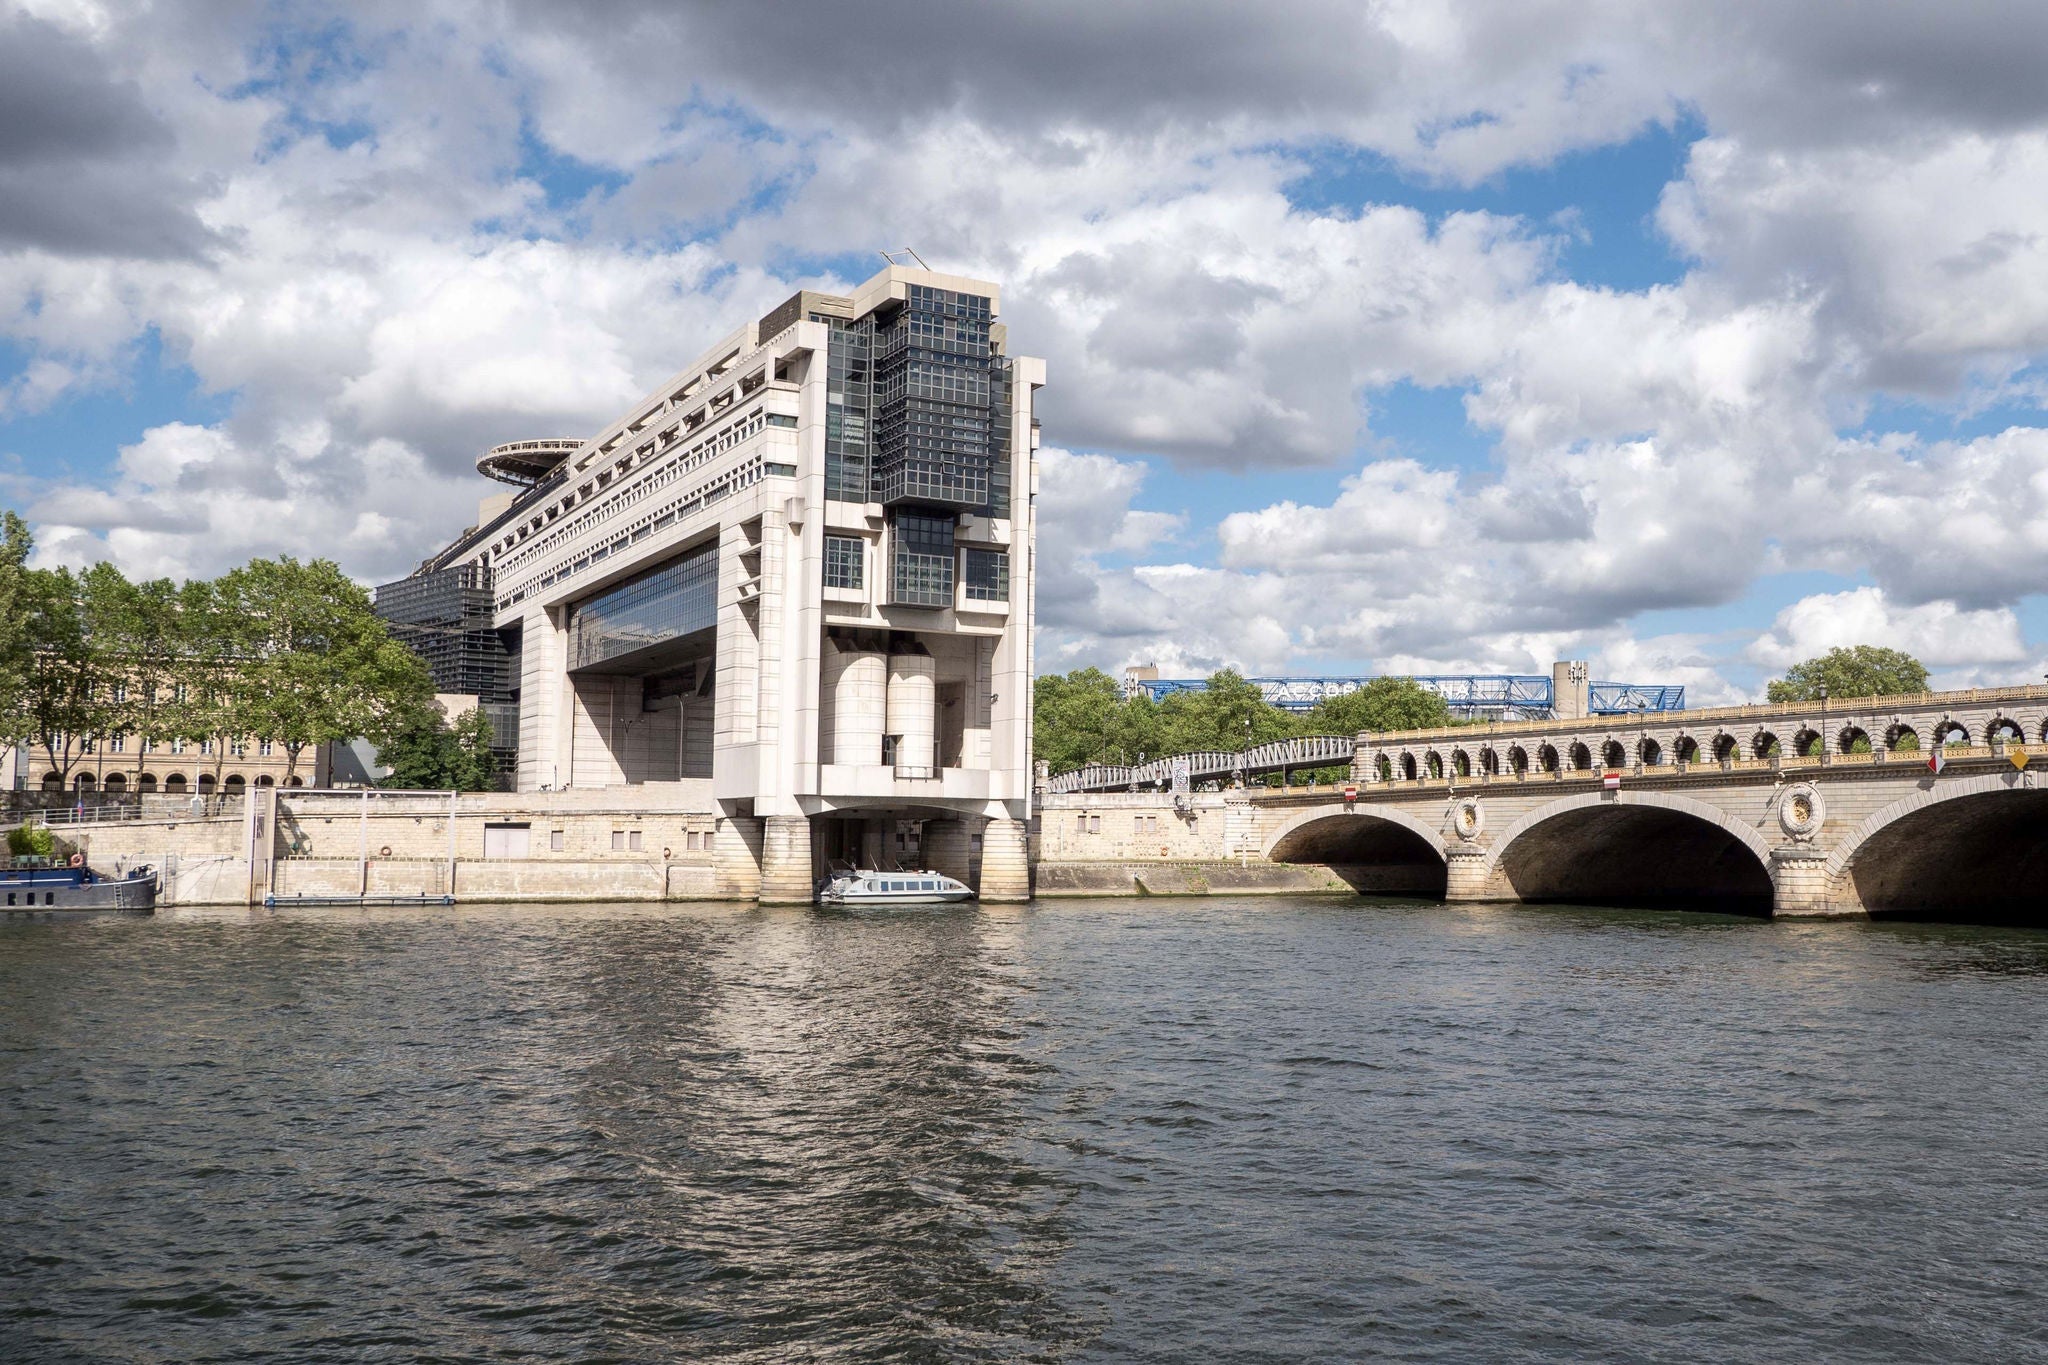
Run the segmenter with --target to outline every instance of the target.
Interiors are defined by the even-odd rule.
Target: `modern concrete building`
[[[1029,801],[1035,390],[1043,384],[1043,362],[1010,354],[993,284],[892,265],[848,296],[802,291],[760,319],[743,323],[591,439],[517,441],[486,453],[478,469],[519,489],[484,503],[475,526],[403,582],[379,590],[380,610],[466,642],[445,652],[449,667],[478,664],[482,628],[502,642],[506,669],[497,715],[517,715],[517,789],[642,788],[645,803],[710,812],[727,887],[742,891],[756,875],[763,900],[805,900],[829,859],[884,864],[901,821],[922,821],[922,862],[962,877],[977,859],[983,896],[1023,898]],[[445,586],[489,596],[489,613],[429,601]],[[487,688],[436,675],[449,691]]]

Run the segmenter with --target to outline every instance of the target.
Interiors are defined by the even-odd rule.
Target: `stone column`
[[[1456,843],[1446,849],[1446,900],[1450,902],[1490,901],[1507,898],[1496,889],[1489,887],[1487,849],[1476,844]]]
[[[1772,851],[1773,917],[1822,916],[1858,912],[1859,907],[1840,907],[1829,903],[1825,868],[1826,852],[1811,844],[1800,843],[1780,846]]]
[[[984,830],[982,869],[979,898],[989,902],[1020,902],[1030,899],[1030,871],[1028,863],[1026,828],[1022,821],[1005,817],[990,819]]]
[[[776,815],[766,817],[764,822],[758,898],[762,904],[808,904],[814,896],[810,826],[808,818],[802,815]]]
[[[921,846],[921,860],[925,868],[971,885],[971,838],[978,822],[959,818],[928,820],[924,822]]]
[[[763,822],[759,817],[738,816],[717,818],[713,836],[714,863],[719,897],[727,899],[752,901],[760,896],[762,887]]]

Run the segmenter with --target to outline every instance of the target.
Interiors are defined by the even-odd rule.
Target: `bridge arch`
[[[1659,905],[1763,914],[1770,912],[1773,895],[1769,844],[1757,830],[1717,807],[1686,796],[1655,792],[1584,792],[1550,802],[1513,821],[1495,840],[1486,862],[1486,885],[1526,902],[1561,901],[1592,904]]]
[[[1263,854],[1270,862],[1322,864],[1363,894],[1413,895],[1442,900],[1447,890],[1447,858],[1440,833],[1406,812],[1391,806],[1373,805],[1347,809],[1343,804],[1330,804],[1299,812],[1277,827],[1264,843]]]
[[[1937,918],[1979,922],[2044,922],[2041,888],[2048,883],[2048,790],[2030,784],[2027,774],[2006,772],[1941,780],[1873,812],[1841,840],[1824,864],[1831,896],[1840,905],[1881,917]]]

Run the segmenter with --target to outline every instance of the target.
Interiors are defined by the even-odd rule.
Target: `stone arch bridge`
[[[1684,906],[1783,915],[1865,914],[2000,920],[2048,917],[2048,690],[2030,687],[1891,698],[1704,710],[1641,718],[1614,717],[1510,723],[1358,737],[1352,768],[1356,799],[1253,789],[1179,800],[1171,826],[1183,854],[1191,848],[1184,834],[1208,826],[1201,850],[1220,859],[1324,866],[1361,891],[1488,901]],[[1063,848],[1092,838],[1065,816],[1085,803],[1115,803],[1114,822],[1140,821],[1134,849],[1148,853],[1160,817],[1136,809],[1173,798],[1074,794],[1047,799],[1041,822]],[[1944,762],[1937,774],[1928,761],[1938,746]]]

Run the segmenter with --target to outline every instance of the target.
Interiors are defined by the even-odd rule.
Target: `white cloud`
[[[1868,644],[1903,650],[1934,669],[1998,666],[2017,671],[2030,657],[2017,620],[2010,609],[1963,610],[1949,600],[1902,606],[1889,600],[1880,588],[1862,587],[1842,592],[1809,596],[1779,611],[1770,629],[1751,644],[1747,656],[1770,669],[1780,670],[1834,648]]]

